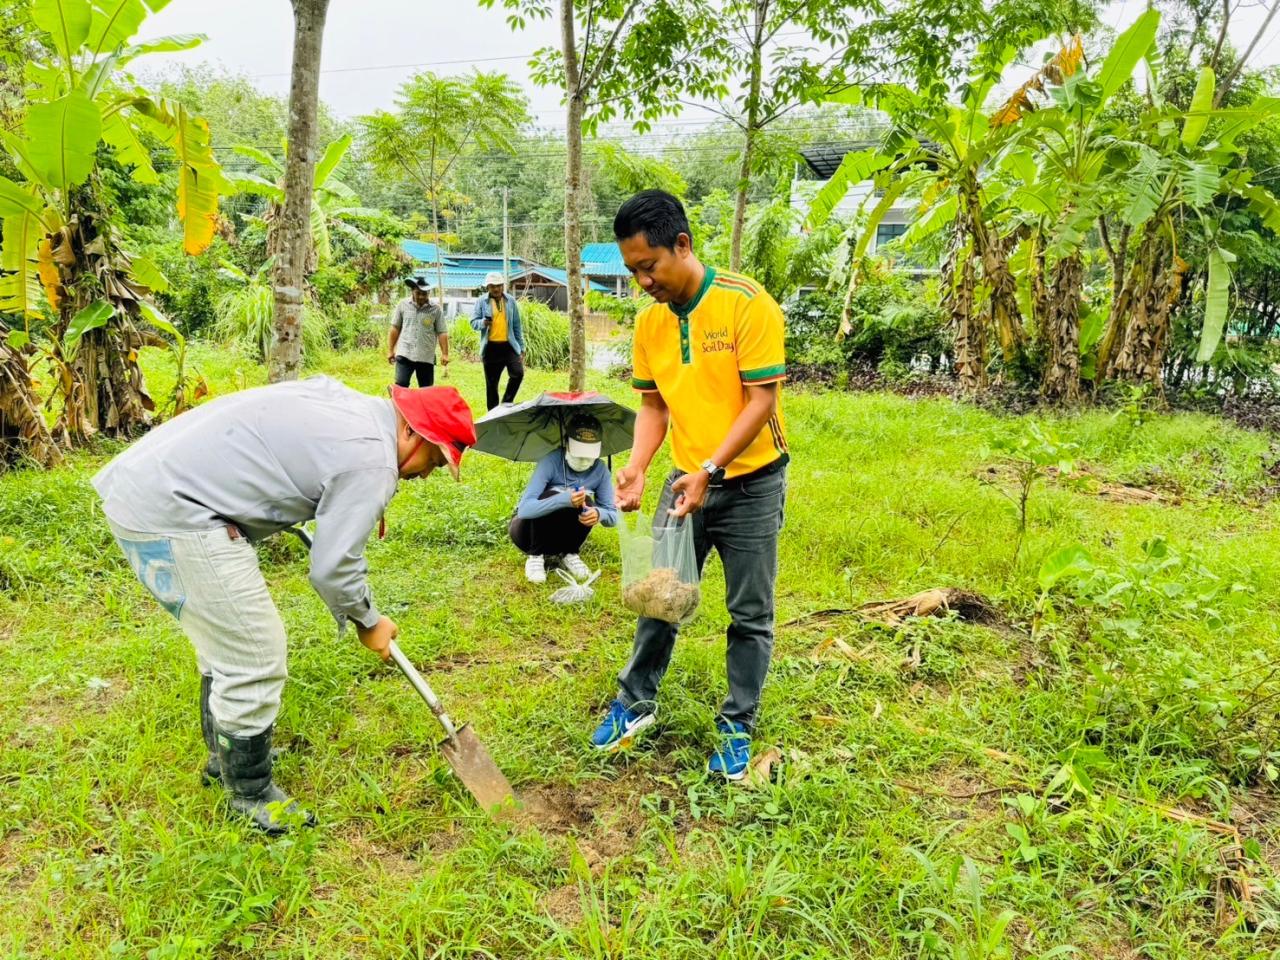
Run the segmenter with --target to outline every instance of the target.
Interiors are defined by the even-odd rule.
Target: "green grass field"
[[[113,450],[78,454],[55,472],[15,471],[0,481],[0,957],[279,958],[453,957],[535,958],[1050,957],[1280,957],[1276,716],[1280,693],[1280,545],[1268,440],[1205,417],[1091,412],[1047,426],[1077,448],[1075,474],[1040,478],[1032,488],[1023,542],[997,445],[1027,425],[945,400],[790,391],[785,396],[793,456],[780,571],[778,640],[755,747],[784,753],[772,784],[750,790],[709,782],[702,773],[724,684],[722,576],[712,560],[700,616],[684,633],[662,693],[660,729],[621,757],[600,758],[585,745],[629,648],[633,620],[619,604],[616,534],[597,531],[583,555],[605,571],[593,603],[565,611],[527,583],[504,527],[529,469],[471,453],[458,486],[442,474],[403,487],[388,513],[388,538],[369,547],[375,597],[400,624],[402,645],[458,716],[474,724],[520,793],[540,798],[544,818],[508,826],[479,817],[434,747],[440,730],[404,679],[335,628],[308,584],[302,548],[290,541],[264,543],[259,554],[290,633],[290,677],[278,726],[278,780],[320,816],[320,828],[272,842],[226,819],[219,791],[199,785],[198,679],[189,643],[132,577],[101,520],[88,479]],[[985,624],[931,617],[888,628],[846,614],[800,617],[947,586],[982,594],[993,612]],[[202,347],[193,356],[217,394],[263,381],[262,370]],[[367,391],[381,390],[389,370],[376,356],[324,358],[319,368]],[[1037,577],[1046,556],[1076,543],[1093,563],[1044,592]],[[451,382],[482,407],[479,366],[458,363]],[[164,394],[169,360],[148,355],[154,394]],[[563,374],[531,373],[523,394],[563,385]],[[628,400],[628,387],[598,377],[593,385]]]

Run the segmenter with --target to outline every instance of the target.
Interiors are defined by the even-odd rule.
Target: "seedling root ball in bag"
[[[695,614],[701,599],[692,522],[686,519],[666,525],[654,525],[645,515],[637,514],[633,529],[625,516],[619,524],[622,553],[622,595],[625,606],[639,615],[672,623],[684,623]]]

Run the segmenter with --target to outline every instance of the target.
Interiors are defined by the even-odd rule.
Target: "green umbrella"
[[[547,392],[530,401],[513,406],[496,408],[476,422],[477,441],[473,449],[518,462],[537,462],[550,452],[563,447],[569,423],[576,413],[594,416],[602,424],[601,456],[610,456],[631,449],[636,415],[634,411],[596,392],[566,393]]]

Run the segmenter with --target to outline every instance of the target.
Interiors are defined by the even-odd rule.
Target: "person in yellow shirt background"
[[[499,405],[499,385],[502,372],[506,370],[508,378],[501,402],[508,405],[514,402],[524,375],[522,355],[525,349],[521,319],[515,298],[505,291],[505,281],[502,274],[495,271],[485,276],[486,296],[477,301],[473,312],[472,327],[481,334],[480,355],[485,375],[487,409],[491,410]]]
[[[719,742],[708,763],[708,771],[737,781],[747,774],[750,740],[772,652],[778,538],[783,524],[788,454],[779,385],[785,377],[784,318],[778,303],[754,279],[703,265],[695,254],[688,219],[678,199],[664,191],[646,190],[625,201],[614,219],[614,232],[626,265],[641,288],[656,301],[636,317],[633,349],[633,386],[642,394],[629,463],[618,473],[617,504],[624,511],[639,509],[647,469],[670,429],[674,465],[660,496],[654,523],[670,523],[672,517],[693,523],[699,570],[713,547],[719,554],[724,568],[728,614],[726,666],[728,693],[716,722]],[[596,748],[615,751],[655,722],[657,689],[671,659],[677,626],[642,616],[638,622],[631,656],[619,676],[619,693],[591,740]]]

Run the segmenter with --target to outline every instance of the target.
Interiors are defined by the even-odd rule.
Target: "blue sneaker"
[[[642,712],[635,708],[626,708],[619,699],[614,699],[610,705],[608,713],[591,737],[592,745],[597,749],[611,752],[631,745],[636,734],[656,722],[656,715],[654,711]]]
[[[743,724],[720,718],[716,722],[721,741],[720,745],[712,755],[708,764],[708,772],[712,774],[721,774],[729,781],[738,781],[743,779],[747,773],[750,757],[751,734]]]

